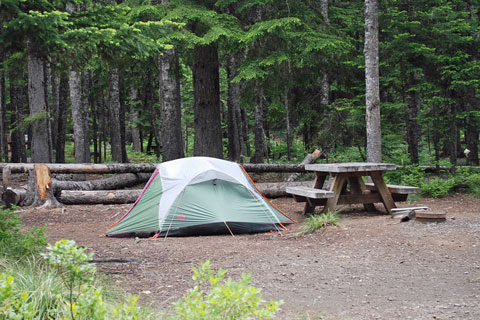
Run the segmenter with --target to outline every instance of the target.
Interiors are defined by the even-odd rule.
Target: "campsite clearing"
[[[231,277],[238,279],[242,272],[253,272],[253,284],[262,289],[265,298],[283,299],[285,303],[277,319],[319,319],[322,314],[332,319],[480,319],[480,201],[465,195],[457,195],[441,199],[424,199],[413,205],[427,205],[431,211],[446,211],[448,219],[442,223],[399,222],[384,214],[367,214],[360,205],[347,208],[342,215],[342,227],[330,227],[319,233],[295,237],[296,223],[286,232],[235,236],[171,237],[164,239],[107,238],[103,236],[108,226],[126,212],[130,205],[67,206],[63,215],[59,209],[48,211],[25,211],[21,213],[25,229],[46,224],[49,241],[53,242],[60,239],[74,239],[81,245],[90,247],[99,259],[115,258],[135,259],[139,262],[99,264],[100,270],[111,278],[114,283],[132,293],[141,295],[141,300],[165,308],[179,298],[192,285],[191,268],[203,260],[210,259],[214,267],[228,269]],[[281,209],[293,214],[292,218],[301,221],[303,205],[285,197],[274,201]]]

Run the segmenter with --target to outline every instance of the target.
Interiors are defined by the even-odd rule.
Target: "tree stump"
[[[35,164],[33,169],[29,169],[29,177],[27,191],[24,202],[25,205],[35,207],[41,206],[43,208],[48,209],[62,207],[62,206],[56,199],[53,194],[51,186],[52,186],[52,182],[49,168],[44,164]]]

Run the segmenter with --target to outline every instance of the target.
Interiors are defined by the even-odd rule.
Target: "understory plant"
[[[45,234],[44,233],[45,227],[39,228],[35,227],[31,230],[27,232],[21,232],[20,227],[21,220],[17,212],[14,211],[14,208],[10,208],[0,207],[0,255],[4,257],[16,259],[23,257],[37,254],[41,252],[47,243]]]
[[[194,273],[193,278],[195,283],[194,287],[187,292],[182,299],[178,300],[174,305],[176,314],[170,319],[197,320],[205,319],[214,320],[224,320],[229,319],[233,320],[248,319],[273,319],[280,306],[283,302],[270,300],[269,302],[264,301],[260,292],[261,290],[250,285],[252,278],[251,274],[242,274],[240,281],[235,281],[230,278],[225,279],[227,271],[222,269],[215,273],[212,269],[210,261],[209,260],[202,262],[199,268],[193,268]]]

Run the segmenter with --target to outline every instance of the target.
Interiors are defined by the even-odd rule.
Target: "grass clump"
[[[327,226],[334,226],[338,225],[341,219],[339,215],[336,211],[330,211],[323,214],[315,214],[310,216],[305,219],[299,229],[299,232],[302,234],[314,233],[322,229]]]

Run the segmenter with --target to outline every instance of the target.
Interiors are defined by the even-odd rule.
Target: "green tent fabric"
[[[190,157],[171,161],[159,164],[140,196],[129,211],[107,231],[107,236],[182,236],[197,235],[250,233],[284,229],[285,225],[294,222],[287,215],[268,201],[258,190],[246,172],[238,164],[218,159],[203,157]]]

